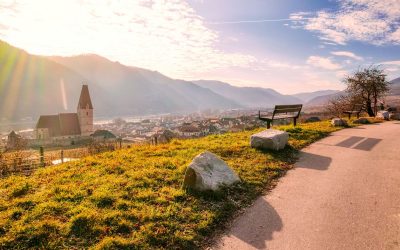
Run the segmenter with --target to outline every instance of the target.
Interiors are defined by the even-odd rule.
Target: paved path
[[[338,131],[326,138],[304,149],[295,169],[290,171],[281,180],[273,191],[267,195],[258,199],[244,214],[235,220],[229,232],[218,243],[213,249],[360,249],[400,249],[400,122],[387,122],[382,124],[376,124]]]

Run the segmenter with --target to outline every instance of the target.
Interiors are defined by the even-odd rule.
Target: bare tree
[[[383,98],[389,90],[389,83],[386,79],[386,74],[385,76],[384,71],[377,66],[371,66],[367,68],[360,69],[352,75],[345,78],[344,82],[347,86],[346,92],[353,103],[357,102],[364,105],[364,109],[368,114],[370,116],[375,116],[377,111],[377,105],[379,100]]]
[[[336,117],[341,117],[344,111],[348,110],[351,108],[352,104],[351,98],[347,95],[343,94],[342,95],[336,96],[330,99],[328,103],[327,102],[326,110],[328,113],[333,115]]]

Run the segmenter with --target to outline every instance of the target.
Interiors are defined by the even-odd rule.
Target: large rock
[[[368,118],[363,117],[359,118],[353,121],[354,124],[368,124],[371,122],[367,119]]]
[[[205,151],[194,158],[190,165],[188,167],[186,171],[184,180],[183,187],[202,191],[205,190],[217,190],[223,185],[231,185],[235,183],[240,181],[240,179],[236,173],[222,160],[212,153],[207,151]]]
[[[389,120],[390,113],[387,111],[378,111],[377,115],[375,116],[380,119]]]
[[[334,118],[331,120],[331,124],[336,127],[339,126],[347,126],[347,122],[344,120],[340,118]]]
[[[261,149],[266,149],[279,150],[284,148],[288,141],[289,135],[287,132],[278,130],[268,129],[253,135],[252,134],[250,143],[251,147]]]

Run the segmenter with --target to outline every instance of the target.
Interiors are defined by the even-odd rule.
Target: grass
[[[175,140],[168,144],[153,146],[144,145],[88,157],[81,160],[39,170],[30,177],[13,176],[0,180],[0,249],[48,248],[53,249],[87,248],[100,249],[179,249],[186,248],[193,249],[203,247],[208,238],[239,210],[247,206],[265,191],[273,186],[274,180],[283,175],[295,160],[298,150],[338,129],[331,126],[328,121],[299,125],[278,127],[290,133],[289,146],[280,152],[262,151],[250,148],[249,143],[250,135],[263,129],[203,137],[199,139]],[[207,149],[223,158],[239,175],[243,182],[229,188],[224,188],[219,192],[198,192],[188,191],[181,188],[183,178],[186,168],[194,157]]]

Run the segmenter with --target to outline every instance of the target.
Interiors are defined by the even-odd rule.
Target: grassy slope
[[[40,170],[30,177],[13,176],[0,181],[0,248],[80,248],[84,247],[105,248],[195,248],[203,245],[207,237],[231,217],[235,211],[248,205],[267,188],[273,186],[273,180],[282,175],[288,169],[295,159],[297,150],[317,140],[338,129],[332,127],[327,121],[310,124],[303,124],[295,128],[288,126],[279,128],[290,132],[290,146],[279,153],[255,150],[249,147],[249,136],[259,130],[210,136],[201,139],[179,140],[164,145],[154,146],[140,146],[90,157],[78,161]],[[241,177],[242,183],[218,193],[196,193],[182,190],[181,185],[186,168],[193,157],[207,149],[223,158]]]

